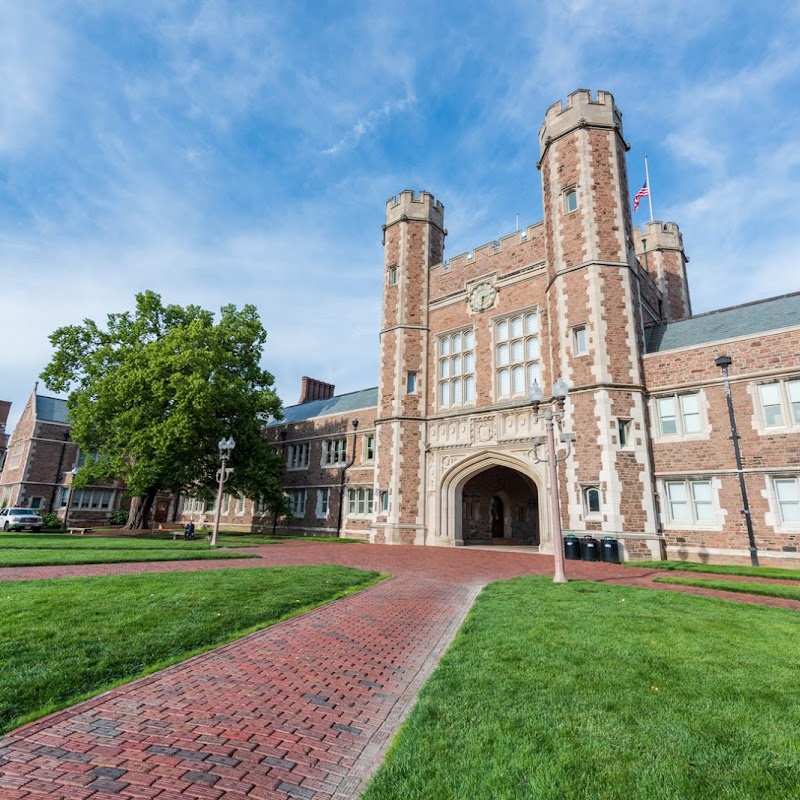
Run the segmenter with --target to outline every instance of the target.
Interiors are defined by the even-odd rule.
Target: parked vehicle
[[[6,531],[29,529],[35,532],[41,531],[43,524],[43,518],[37,514],[34,510],[22,508],[4,508],[0,510],[0,529]]]

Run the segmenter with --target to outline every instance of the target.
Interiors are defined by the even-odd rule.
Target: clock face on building
[[[475,286],[470,293],[469,298],[470,307],[475,311],[483,311],[489,308],[493,305],[497,292],[494,286],[488,283],[482,283]]]

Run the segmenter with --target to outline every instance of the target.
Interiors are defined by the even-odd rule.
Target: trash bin
[[[582,560],[587,561],[598,561],[600,556],[599,541],[591,536],[584,536],[580,541],[580,551]]]
[[[611,536],[605,536],[601,543],[601,560],[604,562],[618,564],[620,563],[619,550],[619,542]]]
[[[568,560],[581,560],[580,541],[574,534],[569,534],[564,540],[564,548],[565,558]]]

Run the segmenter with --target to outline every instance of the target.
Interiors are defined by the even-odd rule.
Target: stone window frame
[[[391,265],[387,271],[387,276],[388,286],[392,287],[397,285],[398,281],[398,269],[397,265]]]
[[[347,508],[347,516],[363,518],[373,516],[375,506],[374,501],[374,488],[371,486],[356,486],[348,487]]]
[[[632,418],[624,417],[617,417],[615,423],[617,438],[617,443],[620,450],[630,450],[634,448],[635,439],[634,430],[634,422]]]
[[[244,494],[240,493],[237,496],[237,500],[234,512],[235,516],[242,516],[245,514],[246,502],[246,498]]]
[[[534,381],[542,385],[541,352],[541,315],[539,306],[535,305],[498,316],[491,319],[493,380],[493,391],[495,403],[520,399],[527,399],[528,390]],[[514,373],[517,368],[522,368],[523,386],[515,387]],[[502,374],[508,372],[508,394],[502,392]],[[517,343],[521,343],[522,353],[522,361],[514,357],[514,348]],[[521,319],[521,331],[516,335],[511,327],[516,319]],[[530,357],[529,344],[532,340],[536,342],[536,357]],[[504,345],[508,347],[507,362],[503,360],[499,354]],[[507,327],[507,336],[500,338],[499,330],[504,323]],[[528,318],[534,318],[536,321],[533,330],[528,330]]]
[[[589,355],[589,349],[588,326],[584,323],[572,327],[571,332],[571,336],[573,356],[578,357]]]
[[[598,483],[586,484],[581,485],[581,501],[584,519],[590,521],[602,520],[602,494],[599,482]],[[589,495],[596,492],[597,496],[597,510],[592,510]]]
[[[707,412],[708,406],[704,390],[663,393],[651,395],[650,399],[653,425],[652,440],[662,442],[707,439],[711,436]],[[661,400],[672,399],[675,404],[675,414],[671,415],[675,420],[676,432],[664,432]],[[687,432],[687,418],[695,415],[685,411],[683,398],[695,397],[697,401],[697,413],[699,430]]]
[[[724,527],[724,513],[720,506],[719,500],[720,480],[712,476],[669,476],[658,479],[658,491],[661,522],[665,530],[708,530],[721,531]],[[689,519],[683,520],[674,518],[673,504],[677,504],[679,498],[672,499],[669,486],[683,486],[686,508],[689,513]],[[709,489],[709,501],[697,497],[694,487],[706,483]],[[710,519],[699,519],[698,511],[699,503],[709,506]]]
[[[477,365],[476,344],[476,332],[473,324],[441,332],[437,335],[434,343],[436,367],[436,390],[435,407],[439,410],[474,406],[476,402],[477,383],[476,378]],[[458,350],[454,348],[458,339]],[[457,392],[460,399],[455,399]],[[447,390],[445,399],[445,385]]]
[[[16,441],[9,450],[8,462],[9,469],[17,469],[21,465],[23,452],[24,452],[24,440],[22,439]]]
[[[289,514],[295,518],[300,519],[305,517],[307,498],[307,489],[300,489],[295,488],[287,490],[287,495],[289,503]]]
[[[776,433],[783,433],[800,432],[800,376],[793,375],[778,379],[760,381],[752,385],[752,392],[755,408],[755,416],[758,432],[763,435],[772,435]],[[768,425],[765,410],[767,406],[764,402],[763,391],[764,387],[777,387],[780,412],[782,419],[780,424]],[[772,407],[776,404],[768,404]]]
[[[782,504],[788,501],[781,500],[776,484],[780,481],[794,484],[798,500],[794,501],[800,505],[800,475],[793,473],[774,473],[766,476],[767,485],[766,494],[769,504],[772,526],[778,532],[800,532],[800,513],[796,520],[785,520]]]
[[[377,507],[377,511],[380,513],[388,513],[390,506],[389,499],[390,501],[390,493],[388,490],[379,491],[379,497]]]
[[[321,467],[331,467],[347,464],[347,437],[336,437],[338,438],[327,439],[323,440],[322,446]]]
[[[564,188],[562,193],[563,195],[563,205],[565,214],[571,214],[578,210],[580,206],[578,188],[576,183],[572,185]],[[570,203],[572,198],[574,198],[574,203]]]
[[[406,373],[406,394],[410,395],[414,395],[418,393],[419,381],[419,375],[417,370],[408,370]]]
[[[292,471],[307,470],[309,466],[310,456],[310,442],[292,442],[287,445],[287,471]]]
[[[112,489],[86,488],[84,489],[75,489],[72,494],[72,498],[70,502],[70,509],[77,509],[82,511],[95,512],[105,512],[110,511],[113,506],[116,492]]]
[[[367,433],[363,435],[362,450],[362,463],[373,463],[375,456],[375,432],[371,433]]]
[[[316,495],[315,516],[319,519],[327,518],[330,508],[330,487],[317,488]]]
[[[223,496],[221,514],[226,515],[230,513],[231,495],[226,493]]]

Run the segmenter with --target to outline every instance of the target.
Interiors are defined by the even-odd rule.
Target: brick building
[[[748,561],[749,541],[722,375],[715,359],[730,356],[730,389],[738,424],[745,482],[755,539],[762,563],[796,563],[800,526],[800,293],[692,317],[682,238],[676,223],[649,222],[642,230],[632,226],[621,115],[610,93],[578,91],[548,109],[539,135],[544,221],[445,261],[444,207],[429,194],[406,191],[386,203],[384,280],[378,387],[335,397],[331,385],[305,378],[300,401],[267,431],[287,457],[286,487],[294,512],[277,527],[341,533],[378,542],[444,546],[511,542],[553,552],[548,466],[533,459],[531,438],[544,432],[542,423],[534,421],[526,390],[534,380],[547,390],[560,375],[570,387],[561,430],[577,434],[570,456],[559,466],[561,518],[565,531],[618,538],[627,559],[676,557],[693,560]],[[271,520],[251,519],[243,500],[240,515],[228,514],[227,522],[262,527]]]
[[[64,521],[69,504],[68,522],[74,525],[96,526],[107,523],[112,512],[126,503],[120,484],[105,484],[71,491],[73,469],[81,466],[83,456],[75,443],[71,441],[65,400],[41,395],[34,389],[10,438],[5,462],[0,473],[0,506],[17,506],[35,509],[40,513],[55,512]]]

